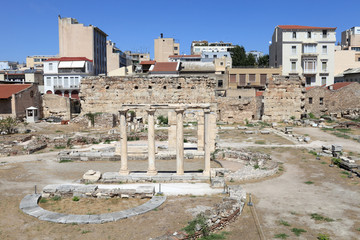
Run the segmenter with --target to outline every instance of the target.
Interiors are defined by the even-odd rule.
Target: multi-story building
[[[171,55],[168,57],[168,61],[171,62],[200,62],[202,60],[201,55]]]
[[[73,98],[78,99],[78,96],[80,88],[81,78],[88,76],[93,75],[93,61],[84,57],[62,57],[58,58],[50,58],[44,62],[44,92],[47,94],[56,94],[61,96]]]
[[[353,27],[349,29],[342,32],[341,46],[342,50],[352,50],[356,51],[355,55],[356,61],[360,61],[360,27]]]
[[[50,58],[56,58],[57,56],[52,55],[47,56],[43,55],[40,55],[36,56],[27,56],[26,59],[26,66],[27,68],[38,69],[43,69],[43,62]]]
[[[8,61],[0,61],[0,70],[16,70],[18,65],[18,62]]]
[[[106,52],[107,58],[107,73],[108,73],[113,70],[126,66],[126,54],[120,50],[120,49],[115,46],[115,43],[110,40],[109,39],[106,43],[106,47],[107,53]]]
[[[146,61],[150,61],[150,53],[141,53],[137,52],[125,51],[126,59],[126,66],[133,65],[137,65],[141,63],[139,62]]]
[[[155,39],[154,40],[154,60],[158,62],[167,62],[169,58],[169,56],[174,55],[179,55],[180,51],[180,44],[176,42],[173,38],[163,38],[163,33],[159,38]]]
[[[24,70],[12,70],[0,71],[0,82],[7,83],[15,84],[20,83],[35,83],[39,85],[39,87],[43,85],[43,73],[41,70],[35,69],[28,69]]]
[[[235,47],[232,44],[232,43],[220,41],[221,42],[217,42],[209,43],[208,41],[202,40],[204,41],[193,41],[191,45],[191,53],[192,55],[201,54],[204,52],[228,52],[228,49]]]
[[[272,42],[269,49],[270,67],[277,67],[282,66],[282,75],[299,75],[305,77],[306,81],[306,86],[311,86],[330,85],[334,83],[334,51],[336,39],[336,28],[328,27],[314,27],[294,25],[278,25],[275,28],[272,38]]]
[[[84,24],[80,24],[76,19],[72,18],[61,18],[59,15],[58,19],[59,25],[59,53],[60,57],[84,57],[88,59],[93,61],[94,71],[93,71],[95,75],[102,74],[107,72],[106,53],[106,40],[107,34],[100,29],[92,25],[84,26]]]

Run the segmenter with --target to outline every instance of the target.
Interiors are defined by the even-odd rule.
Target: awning
[[[85,64],[85,61],[73,61],[72,64],[72,68],[83,68]]]
[[[71,68],[72,66],[72,61],[64,61],[60,62],[60,63],[58,67],[59,68]]]

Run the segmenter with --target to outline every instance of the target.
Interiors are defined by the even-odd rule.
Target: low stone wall
[[[77,196],[83,198],[150,198],[154,196],[155,192],[155,187],[151,186],[140,186],[136,188],[128,188],[124,187],[114,188],[102,188],[97,185],[48,185],[43,188],[42,197],[47,198],[56,196],[65,197],[72,197]]]
[[[228,224],[241,214],[246,200],[246,192],[239,186],[229,186],[229,196],[224,198],[223,201],[217,204],[210,210],[206,210],[198,215],[204,218],[210,233],[211,232],[222,229]],[[171,234],[168,234],[158,237],[152,240],[176,240],[197,239],[202,236],[202,229],[198,229],[193,235],[189,235],[183,230],[177,231]]]

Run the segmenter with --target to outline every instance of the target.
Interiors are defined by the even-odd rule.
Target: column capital
[[[182,108],[178,108],[180,109],[175,109],[175,111],[177,114],[181,113],[181,114],[186,110]]]
[[[146,109],[147,113],[153,115],[155,113],[156,109]]]
[[[117,111],[121,114],[126,114],[127,113],[129,109],[123,108]]]

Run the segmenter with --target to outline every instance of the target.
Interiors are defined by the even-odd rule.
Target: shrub
[[[14,133],[15,129],[15,128],[18,124],[18,123],[15,118],[9,117],[6,118],[1,120],[0,121],[0,133],[3,132],[7,132],[5,133],[10,134]]]
[[[289,237],[288,235],[284,233],[282,233],[274,235],[274,238],[285,239]]]
[[[320,221],[333,222],[334,220],[330,218],[322,216],[322,215],[316,213],[312,213],[314,214],[311,214],[311,218],[315,220]]]
[[[291,225],[286,221],[282,220],[281,220],[279,222],[280,225],[289,226]]]
[[[311,181],[307,181],[303,183],[310,185],[315,183]]]
[[[73,162],[73,160],[69,159],[62,159],[58,162],[61,163]]]
[[[210,230],[207,224],[206,223],[206,219],[203,214],[199,214],[196,218],[189,222],[188,225],[182,230],[186,230],[184,231],[191,236],[195,234],[197,228],[200,228],[200,230],[203,236],[205,237],[209,235]]]
[[[317,152],[316,152],[312,150],[311,149],[308,153],[313,155],[316,156],[318,155]]]
[[[41,198],[40,201],[40,203],[47,203],[49,201],[47,199],[43,198]]]
[[[163,125],[167,125],[168,123],[168,117],[165,117],[161,115],[157,117],[157,118],[159,122],[159,124]]]
[[[57,201],[61,200],[61,197],[59,196],[55,196],[51,198],[53,201]]]
[[[74,201],[79,201],[81,199],[77,196],[75,196],[71,199]]]
[[[315,115],[313,113],[309,113],[309,118],[312,119],[316,119]]]
[[[319,240],[330,240],[330,239],[329,235],[325,234],[319,234],[317,238]]]

